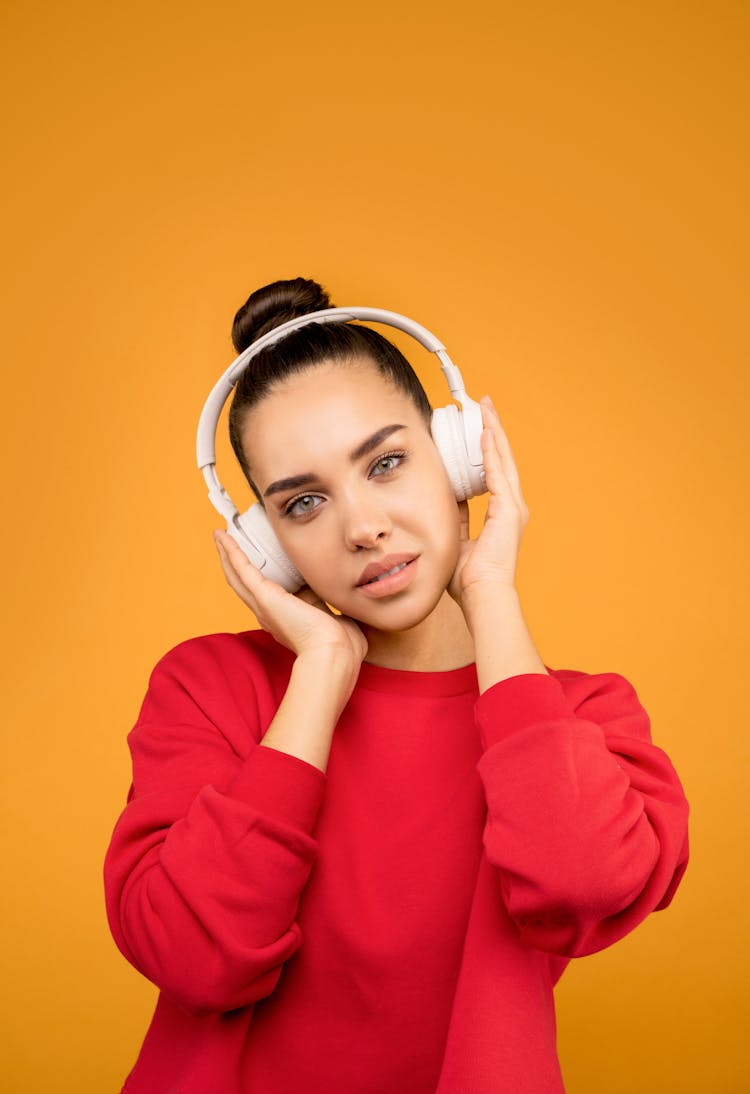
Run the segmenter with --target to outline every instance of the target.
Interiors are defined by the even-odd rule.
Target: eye
[[[393,465],[393,461],[398,461],[397,467],[407,458],[406,453],[402,451],[397,451],[380,455],[371,468],[371,472],[374,472],[383,465],[390,465],[383,468],[380,474],[386,474],[395,469]]]
[[[315,511],[319,506],[310,506],[302,504],[319,497],[318,495],[309,494],[305,494],[291,501],[283,510],[283,515],[295,518],[304,516]]]
[[[298,521],[303,520],[319,508],[320,504],[310,505],[315,499],[322,500],[320,495],[306,493],[291,500],[282,511],[282,515]],[[378,477],[386,476],[396,469],[408,457],[405,451],[395,451],[380,455],[370,467],[368,474]]]

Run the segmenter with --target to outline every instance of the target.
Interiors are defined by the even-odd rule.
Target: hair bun
[[[232,328],[232,343],[239,354],[260,337],[276,327],[299,316],[334,306],[324,288],[316,281],[300,277],[293,279],[276,281],[254,291],[235,315]]]

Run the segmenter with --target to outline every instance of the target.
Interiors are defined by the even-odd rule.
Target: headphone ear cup
[[[483,466],[475,466],[470,462],[468,452],[474,450],[481,450],[481,413],[479,436],[472,439],[466,437],[466,419],[455,404],[450,404],[444,407],[434,409],[431,420],[431,432],[446,469],[457,500],[463,501],[486,491],[485,475]]]
[[[258,501],[242,514],[236,514],[227,529],[229,535],[236,541],[251,563],[261,570],[263,576],[275,582],[292,594],[305,584],[305,580],[286,555],[269,521],[265,511]]]

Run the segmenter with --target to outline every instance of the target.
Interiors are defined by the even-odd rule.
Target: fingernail
[[[222,532],[218,530],[214,530],[212,534],[214,539],[217,544],[220,544],[221,540],[220,539]]]

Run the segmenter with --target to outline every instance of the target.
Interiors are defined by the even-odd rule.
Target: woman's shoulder
[[[628,697],[632,700],[638,702],[637,691],[631,680],[619,672],[610,670],[588,670],[565,668],[555,668],[545,665],[548,674],[558,682],[569,700],[576,704],[598,695],[605,696],[614,693]]]
[[[155,664],[154,671],[215,662],[226,664],[237,662],[245,664],[254,660],[271,665],[281,662],[293,662],[293,653],[279,644],[270,634],[258,628],[239,632],[214,632],[190,637],[182,640],[163,653]]]
[[[127,736],[133,759],[136,794],[157,792],[167,778],[176,786],[193,786],[199,775],[201,785],[212,781],[217,787],[235,771],[236,760],[246,758],[253,741],[258,742],[272,720],[286,688],[286,651],[262,631],[204,633],[181,641],[167,649],[152,670],[135,721]]]
[[[171,689],[178,687],[194,693],[198,691],[215,692],[224,685],[240,685],[244,691],[249,679],[270,684],[285,683],[288,679],[295,656],[261,628],[237,632],[215,632],[190,637],[177,643],[160,656],[150,673],[149,690],[153,691],[167,686]]]
[[[609,670],[602,671],[561,668],[551,668],[545,665],[550,677],[555,680],[563,695],[563,700],[577,717],[589,720],[602,726],[609,733],[640,737],[646,740],[651,740],[651,722],[650,717],[632,680],[621,672]]]

